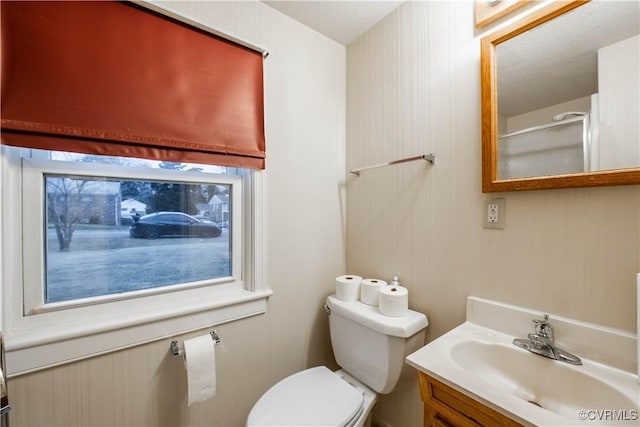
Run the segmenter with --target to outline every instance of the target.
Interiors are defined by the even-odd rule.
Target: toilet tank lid
[[[422,330],[428,326],[428,320],[425,314],[410,310],[408,311],[407,315],[400,317],[393,317],[382,314],[377,306],[373,306],[365,304],[360,301],[345,301],[338,299],[334,294],[327,297],[326,302],[332,313],[337,313],[380,333],[387,335],[407,338]]]

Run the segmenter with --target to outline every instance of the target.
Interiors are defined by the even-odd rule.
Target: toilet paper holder
[[[170,348],[171,352],[174,357],[179,357],[183,355],[183,349],[182,349],[178,346],[178,342],[177,340],[173,340],[172,342],[171,340]],[[214,343],[214,345],[217,345],[221,343],[221,341],[215,330],[214,330],[210,332],[210,335]]]

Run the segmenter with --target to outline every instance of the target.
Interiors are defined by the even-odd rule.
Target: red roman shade
[[[239,167],[264,168],[265,157],[262,54],[128,2],[102,1],[39,2],[31,1],[1,1],[2,63],[1,112],[2,144],[94,154],[140,157],[168,161],[209,163]]]

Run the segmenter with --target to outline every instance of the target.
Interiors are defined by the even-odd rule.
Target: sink
[[[611,410],[615,409],[631,411],[639,406],[613,385],[589,374],[589,369],[584,369],[580,366],[573,366],[546,358],[518,348],[514,345],[506,345],[498,343],[485,343],[477,341],[462,341],[453,345],[450,351],[452,360],[472,375],[481,376],[490,381],[493,386],[527,402],[552,412],[568,417],[574,417],[582,410]]]
[[[592,359],[584,352],[576,352],[582,359],[583,365],[573,365],[532,353],[513,344],[513,339],[519,337],[508,333],[467,321],[408,356],[406,360],[408,364],[496,411],[526,426],[637,426],[640,413],[640,388],[637,375],[627,370]],[[523,324],[525,334],[530,322],[529,316]],[[570,345],[568,351],[576,351]]]

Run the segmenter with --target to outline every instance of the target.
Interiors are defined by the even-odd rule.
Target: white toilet
[[[256,402],[247,419],[247,426],[254,427],[293,426],[364,426],[379,393],[388,394],[395,388],[405,365],[404,360],[406,356],[424,345],[424,330],[429,322],[424,314],[409,310],[408,315],[401,317],[391,317],[381,314],[377,307],[367,305],[359,301],[345,302],[332,295],[327,298],[325,307],[329,316],[330,335],[336,361],[343,368],[334,372],[323,366],[308,369],[291,375],[273,386]]]

